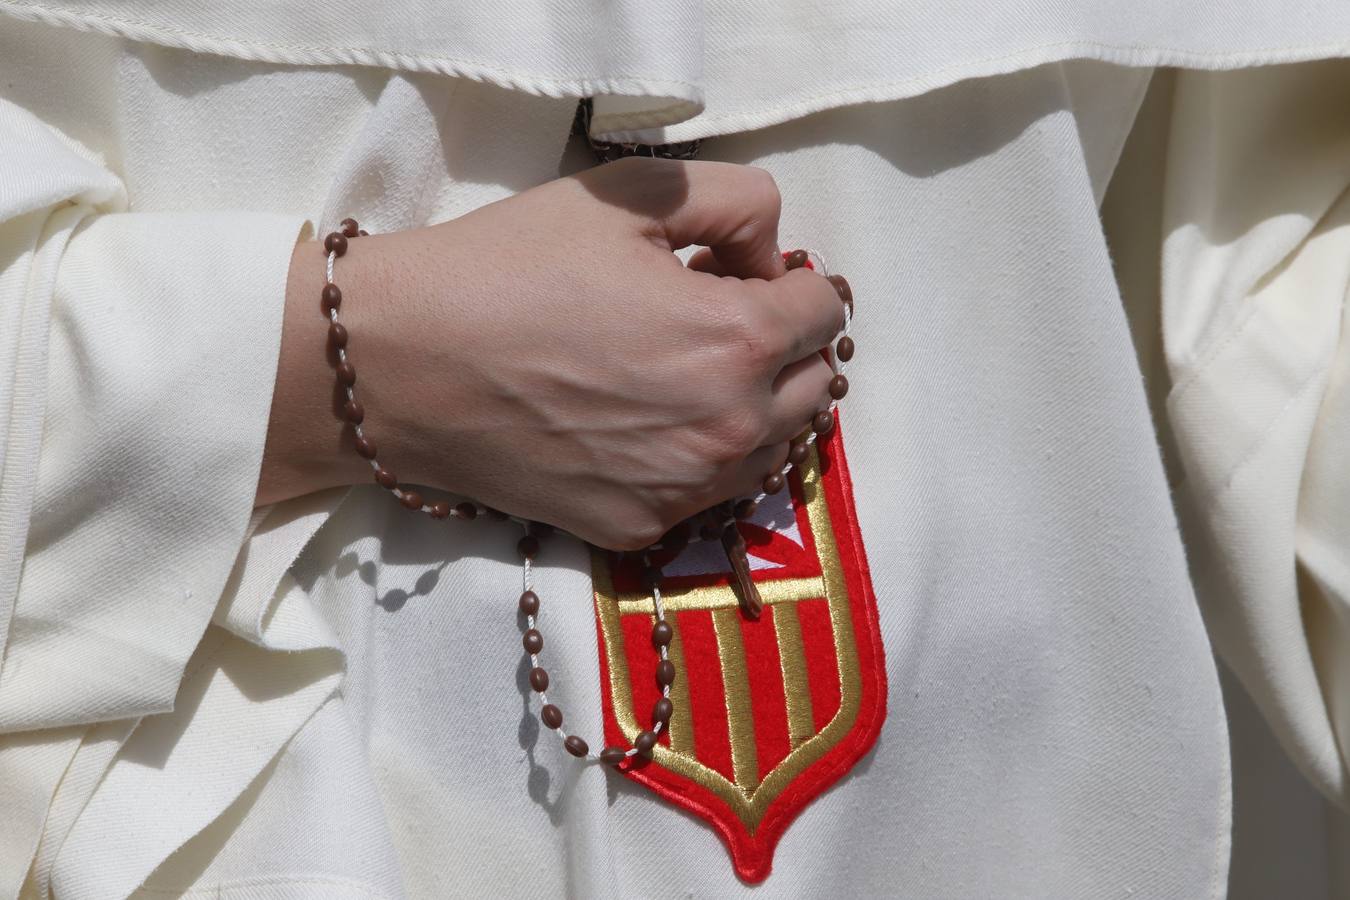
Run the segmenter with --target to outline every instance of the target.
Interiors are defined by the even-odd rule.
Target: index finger
[[[772,281],[745,281],[744,285],[758,317],[785,366],[806,358],[829,345],[844,326],[844,306],[836,289],[827,279],[805,268],[792,270]]]
[[[667,243],[672,251],[696,244],[705,245],[722,270],[747,278],[777,279],[786,270],[778,246],[778,225],[781,212],[781,196],[773,177],[766,171],[756,167],[708,161],[662,161],[680,168],[687,181],[687,193],[683,202],[659,221]]]

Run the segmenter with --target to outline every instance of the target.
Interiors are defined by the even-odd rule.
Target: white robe
[[[1083,4],[1068,18],[1050,4],[843,4],[823,28],[810,4],[696,4],[532,5],[398,10],[374,20],[359,8],[0,1],[0,11],[0,497],[0,810],[0,895],[96,897],[204,892],[226,897],[747,896],[711,829],[618,777],[574,763],[537,723],[520,678],[512,529],[414,518],[371,485],[251,510],[275,370],[285,278],[293,240],[353,214],[378,232],[441,221],[585,163],[564,150],[576,96],[598,94],[596,129],[651,140],[709,136],[703,156],[764,165],[784,187],[783,240],[821,250],[859,293],[858,355],[844,436],[886,644],[889,714],[875,750],[788,828],[761,896],[1219,897],[1225,893],[1232,816],[1225,712],[1195,589],[1225,653],[1299,764],[1328,794],[1341,797],[1345,761],[1336,750],[1347,693],[1334,676],[1347,584],[1343,474],[1345,353],[1337,343],[1345,280],[1336,263],[1337,132],[1328,126],[1324,154],[1280,172],[1308,189],[1292,207],[1272,180],[1251,204],[1241,150],[1259,139],[1263,74],[1178,76],[1178,107],[1225,111],[1235,164],[1207,167],[1206,127],[1162,129],[1163,149],[1139,148],[1130,183],[1148,184],[1150,160],[1167,159],[1161,220],[1120,222],[1119,264],[1148,374],[1206,391],[1163,407],[1164,439],[1185,478],[1186,558],[1099,209],[1156,65],[1221,69],[1349,55],[1350,11],[1319,5],[1298,16],[1271,4]],[[584,735],[598,734],[601,706],[589,570],[582,545],[559,538],[539,574],[558,696]],[[1256,330],[1235,326],[1251,308],[1289,317],[1288,371],[1233,392]],[[1149,310],[1160,321],[1167,352],[1149,358]],[[1305,631],[1298,603],[1314,603],[1325,624]],[[1235,368],[1191,374],[1229,351]],[[1296,550],[1315,589],[1293,583]]]

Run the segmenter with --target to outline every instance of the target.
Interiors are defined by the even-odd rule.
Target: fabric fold
[[[439,73],[549,97],[617,97],[625,100],[599,117],[629,127],[652,127],[691,118],[702,110],[703,4],[697,0],[674,0],[660,4],[597,4],[583,0],[531,0],[510,5],[509,15],[499,6],[409,3],[385,6],[374,16],[360,3],[332,6],[321,16],[300,0],[245,4],[245,8],[183,3],[146,6],[134,3],[43,3],[20,0],[6,3],[0,12],[17,18],[115,35],[135,40],[244,59],[296,65],[356,65]],[[403,25],[410,20],[420,23],[414,30]]]
[[[52,319],[46,415],[29,419],[26,427],[42,430],[42,450],[16,603],[0,672],[0,730],[24,730],[139,716],[169,710],[185,663],[210,618],[240,546],[256,488],[277,362],[288,259],[303,222],[299,217],[264,214],[118,214],[95,216],[72,238],[48,287],[50,297],[28,295],[27,304],[51,303]]]
[[[283,585],[291,565],[349,494],[348,488],[333,488],[254,510],[247,536],[213,615],[215,624],[252,643],[277,649],[301,649],[318,646],[336,646],[325,639],[327,628],[315,620],[315,631],[288,639],[268,632],[285,592]],[[293,619],[288,608],[280,617],[280,625]]]
[[[388,0],[374,16],[352,0],[327,5],[321,17],[300,0],[217,5],[178,0],[154,4],[149,10],[135,0],[0,0],[0,14],[202,52],[291,65],[362,65],[463,77],[518,91],[552,97],[595,97],[592,135],[612,141],[677,142],[768,127],[832,108],[910,98],[969,79],[1006,74],[1052,63],[1084,58],[1131,67],[1183,66],[1206,69],[1230,69],[1350,55],[1350,5],[1302,4],[1297,14],[1263,0],[1202,0],[1180,5],[1167,0],[1137,0],[1127,6],[1105,0],[1090,0],[1067,7],[1055,0],[991,4],[982,0],[917,0],[900,5],[884,0],[844,0],[830,4],[827,13],[813,0],[761,0],[716,4],[683,0],[654,4],[631,0],[596,5],[585,0],[519,0],[506,15],[495,5],[427,4],[413,0]]]
[[[242,546],[204,640],[190,664],[172,712],[146,718],[134,732],[128,726],[115,745],[96,740],[76,754],[71,769],[105,776],[91,784],[88,775],[59,790],[35,865],[39,896],[100,895],[108,868],[121,873],[129,893],[192,836],[201,834],[259,786],[286,746],[337,688],[344,662],[334,636],[286,570],[347,496],[347,489],[335,488],[253,510]],[[139,803],[156,809],[157,839],[131,848],[106,841],[108,823]],[[191,804],[175,804],[187,784],[197,785]],[[238,721],[265,722],[261,729],[239,732]],[[90,734],[122,723],[107,723]]]
[[[1178,507],[1192,576],[1212,641],[1262,711],[1292,759],[1324,794],[1343,805],[1350,801],[1350,690],[1345,679],[1350,639],[1350,486],[1343,452],[1350,437],[1347,380],[1350,376],[1350,343],[1344,328],[1350,282],[1350,192],[1350,62],[1333,62],[1228,74],[1178,73],[1170,93],[1161,232],[1161,333],[1165,354],[1167,453],[1174,459]]]
[[[338,686],[342,656],[332,651],[277,654],[212,626],[194,657],[171,712],[144,720],[124,745],[76,822],[54,862],[51,883],[54,896],[65,898],[99,898],[130,895],[173,850],[214,821],[248,786]],[[121,827],[128,822],[138,823],[134,830]]]
[[[42,831],[42,836],[32,863],[33,893],[42,898],[50,897],[50,881],[52,866],[65,840],[123,744],[139,723],[137,719],[124,719],[98,724],[87,729],[52,799]]]
[[[221,595],[211,626],[190,664],[172,712],[145,719],[124,746],[67,838],[68,851],[47,862],[44,882],[55,886],[54,895],[99,897],[116,880],[119,893],[131,893],[191,838],[210,843],[204,832],[269,779],[281,753],[338,688],[345,666],[337,639],[287,569],[347,496],[347,489],[336,488],[254,510],[245,543]],[[113,822],[153,816],[157,827],[153,839],[129,838],[126,844],[107,838]],[[243,732],[236,725],[243,720],[251,726]],[[175,803],[187,792],[190,803]]]
[[[397,898],[405,895],[398,852],[384,811],[384,799],[371,770],[365,738],[354,731],[351,712],[340,692],[328,698],[229,807],[219,817],[160,864],[132,898],[158,898],[198,893],[222,897],[279,898],[298,900],[355,897]],[[309,824],[301,830],[293,826],[298,820]]]

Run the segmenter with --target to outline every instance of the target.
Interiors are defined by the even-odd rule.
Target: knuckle
[[[738,303],[731,306],[726,313],[725,348],[733,363],[740,363],[738,367],[758,371],[776,362],[783,349],[780,335],[772,322],[766,320],[766,316],[757,312],[758,306],[744,303]]]
[[[738,463],[761,443],[765,425],[763,413],[756,409],[734,409],[721,416],[708,431],[708,457],[720,467]]]
[[[782,196],[776,180],[768,170],[755,166],[746,166],[746,172],[748,183],[755,192],[759,200],[775,212],[781,210]]]

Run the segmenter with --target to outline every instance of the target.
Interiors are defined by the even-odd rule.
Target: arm
[[[7,556],[0,609],[0,733],[134,717],[170,710],[186,662],[222,593],[254,506],[369,477],[326,401],[332,396],[317,289],[324,258],[297,218],[247,213],[128,214],[117,178],[21,109],[0,106],[5,170],[26,173],[6,186],[3,309],[24,328],[2,371],[19,389],[8,406],[3,535]],[[405,481],[442,487],[612,547],[645,545],[681,518],[754,485],[786,455],[787,443],[825,398],[829,371],[813,353],[833,336],[842,313],[832,287],[810,272],[783,274],[776,244],[778,193],[764,173],[733,166],[652,162],[620,165],[551,183],[440,226],[363,239],[340,263],[355,357],[373,431]],[[750,280],[686,270],[669,251],[696,242],[711,244],[723,268]]]
[[[731,496],[749,493],[786,458],[787,443],[828,399],[829,367],[814,353],[838,331],[843,311],[829,283],[805,269],[785,274],[777,246],[778,193],[762,171],[723,164],[632,160],[546,184],[439,226],[356,239],[334,267],[368,432],[379,446],[379,458],[405,482],[443,488],[530,519],[546,521],[608,548],[645,546],[678,521]],[[370,482],[371,468],[354,453],[351,431],[335,416],[338,406],[320,302],[325,254],[318,243],[301,243],[292,257],[281,360],[257,499],[266,503],[336,484]],[[693,243],[712,245],[719,269],[747,279],[685,269],[671,251]]]

